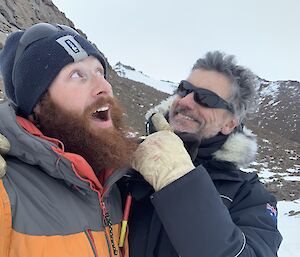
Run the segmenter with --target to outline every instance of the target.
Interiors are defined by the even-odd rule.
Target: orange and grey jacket
[[[120,224],[122,217],[122,212],[120,194],[115,182],[122,176],[122,172],[116,172],[111,175],[102,186],[89,165],[81,156],[64,152],[58,140],[47,138],[29,121],[16,116],[13,109],[6,102],[0,105],[0,131],[11,143],[11,149],[5,157],[8,165],[7,173],[0,181],[0,257],[7,257],[92,257],[96,256],[103,257],[122,256],[118,247]],[[123,250],[124,256],[128,256],[127,246]]]

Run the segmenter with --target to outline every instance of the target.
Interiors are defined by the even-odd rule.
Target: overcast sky
[[[157,79],[169,80],[177,82],[185,78],[196,59],[203,56],[207,51],[218,50],[233,54],[237,57],[238,63],[248,67],[258,75],[268,80],[300,80],[300,0],[294,0],[207,0],[78,0],[53,0],[54,4],[74,22],[76,27],[82,29],[106,56],[112,66],[119,61],[147,74]]]

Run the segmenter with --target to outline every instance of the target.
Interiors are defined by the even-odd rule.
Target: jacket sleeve
[[[276,223],[271,215],[266,210],[266,205],[268,201],[273,199],[259,182],[249,183],[244,190],[247,194],[244,194],[242,188],[235,204],[235,201],[229,211],[225,205],[224,205],[218,192],[206,170],[201,165],[191,172],[155,193],[151,196],[153,204],[173,245],[179,256],[184,257],[198,256],[211,257],[247,257],[275,257],[282,238],[277,229]]]

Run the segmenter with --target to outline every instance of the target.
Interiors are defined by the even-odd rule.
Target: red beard
[[[91,166],[97,175],[102,169],[109,168],[115,169],[129,167],[132,154],[137,147],[137,143],[132,139],[125,137],[128,131],[125,127],[122,120],[123,113],[119,105],[114,98],[108,97],[99,99],[96,103],[88,107],[82,115],[78,115],[74,113],[67,112],[54,103],[49,94],[46,94],[40,102],[40,111],[38,117],[39,122],[38,124],[40,129],[46,136],[58,139],[63,143],[66,151],[81,155]],[[108,102],[111,106],[111,115],[114,127],[109,128],[95,128],[91,127],[90,122],[91,114],[95,107]]]

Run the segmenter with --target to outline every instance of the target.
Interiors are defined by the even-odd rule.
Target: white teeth
[[[188,116],[184,115],[180,113],[179,113],[183,118],[189,120],[194,121],[194,119]]]
[[[99,112],[106,111],[110,108],[107,106],[103,106],[105,107],[102,107],[96,110],[95,112]]]
[[[183,116],[184,118],[188,120],[193,120],[191,121],[195,120],[191,118],[192,117],[187,116]]]

